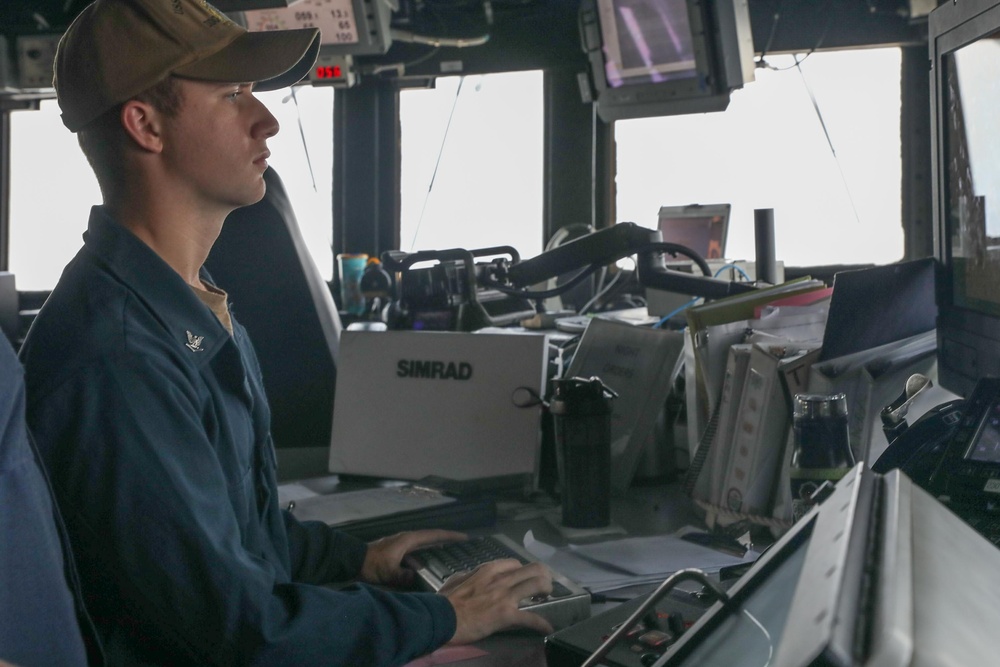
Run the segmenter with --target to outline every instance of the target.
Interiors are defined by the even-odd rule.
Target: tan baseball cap
[[[312,67],[319,50],[319,30],[313,28],[262,32],[248,32],[204,0],[96,0],[80,13],[60,40],[55,59],[53,83],[65,126],[74,133],[107,111],[141,93],[171,74],[198,80],[229,83],[255,83],[256,90],[272,90],[292,85],[302,79]]]

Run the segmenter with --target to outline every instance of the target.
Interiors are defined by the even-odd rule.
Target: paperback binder
[[[683,346],[683,333],[626,325],[595,318],[589,324],[564,377],[597,377],[619,394],[612,407],[611,484],[613,494],[622,495],[631,483],[644,443],[648,440],[670,392],[673,373]]]
[[[775,286],[728,297],[690,308],[686,312],[688,323],[688,333],[685,339],[685,371],[689,442],[692,457],[720,397],[729,346],[742,340],[758,308],[789,297],[825,289],[826,285],[820,280],[804,277]],[[785,324],[781,322],[770,323],[762,319],[757,321],[757,327],[766,330],[781,329]]]
[[[720,402],[714,416],[715,426],[711,439],[699,446],[708,448],[704,453],[702,468],[695,472],[697,478],[692,497],[713,504],[720,504],[724,494],[724,487],[738,415],[738,411],[750,358],[752,344],[740,343],[730,346]],[[702,453],[699,449],[699,459]]]
[[[723,496],[716,503],[731,511],[762,515],[770,513],[775,492],[775,485],[780,475],[787,437],[791,423],[789,387],[805,381],[805,369],[811,362],[815,348],[790,345],[753,345],[739,407]]]

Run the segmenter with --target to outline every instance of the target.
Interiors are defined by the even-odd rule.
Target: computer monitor
[[[692,204],[683,206],[662,206],[659,210],[658,225],[663,241],[682,245],[696,251],[705,259],[724,259],[731,208],[731,204],[716,204],[708,205]]]
[[[580,11],[581,37],[584,51],[588,54],[599,116],[606,122],[618,119],[720,111],[728,106],[731,91],[754,79],[753,47],[747,0],[585,0]]]
[[[689,667],[706,665],[791,667],[826,666],[886,667],[993,664],[1000,648],[1000,589],[984,585],[1000,566],[1000,551],[898,470],[881,477],[861,464],[837,484],[833,494],[799,521],[727,592],[732,602],[712,606],[655,665],[659,667]]]
[[[1000,376],[1000,260],[1000,134],[996,130],[996,110],[1000,105],[1000,80],[996,73],[996,63],[1000,57],[1000,3],[995,0],[967,0],[956,3],[944,3],[929,15],[929,44],[931,63],[933,180],[935,249],[941,270],[937,292],[939,310],[938,331],[939,379],[942,386],[967,398],[980,376]]]

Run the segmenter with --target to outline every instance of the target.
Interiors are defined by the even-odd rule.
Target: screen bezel
[[[599,105],[607,106],[648,97],[651,101],[655,98],[667,99],[671,97],[681,98],[706,96],[711,94],[710,82],[713,76],[713,65],[708,34],[708,19],[702,2],[695,0],[681,0],[687,6],[689,31],[694,58],[693,76],[680,77],[659,82],[631,83],[625,79],[620,86],[613,86],[607,76],[608,59],[605,52],[606,36],[609,29],[607,14],[601,10],[602,3],[616,4],[617,0],[595,0],[602,47],[590,53],[594,74],[595,84],[599,92]]]
[[[676,241],[669,235],[669,227],[672,222],[684,220],[701,221],[709,230],[710,241],[718,243],[720,254],[714,257],[710,252],[702,254],[705,259],[721,259],[725,258],[726,247],[731,209],[731,204],[692,204],[683,206],[662,206],[658,213],[658,227],[665,242],[677,242],[687,246],[683,241]],[[690,246],[694,250],[701,253],[701,248]]]
[[[932,170],[932,190],[935,253],[942,270],[937,286],[938,314],[938,372],[940,384],[945,388],[966,398],[970,396],[979,378],[986,375],[1000,375],[1000,318],[956,304],[954,289],[956,277],[955,265],[951,253],[951,239],[947,209],[947,116],[945,106],[947,99],[944,76],[946,58],[961,48],[1000,29],[1000,4],[993,0],[966,0],[966,2],[943,4],[929,15],[929,48],[932,67],[931,84]]]

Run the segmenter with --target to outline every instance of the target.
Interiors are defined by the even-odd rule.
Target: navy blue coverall
[[[424,593],[395,593],[360,585],[339,592],[318,584],[356,577],[364,560],[366,544],[317,522],[300,522],[279,508],[268,410],[257,360],[245,330],[234,319],[232,336],[175,271],[99,206],[93,209],[85,242],[34,321],[20,354],[27,373],[29,421],[61,505],[76,554],[87,606],[97,625],[109,664],[312,665],[395,665],[439,647],[455,633],[455,612],[444,596]],[[295,322],[288,322],[290,344],[294,344]]]

